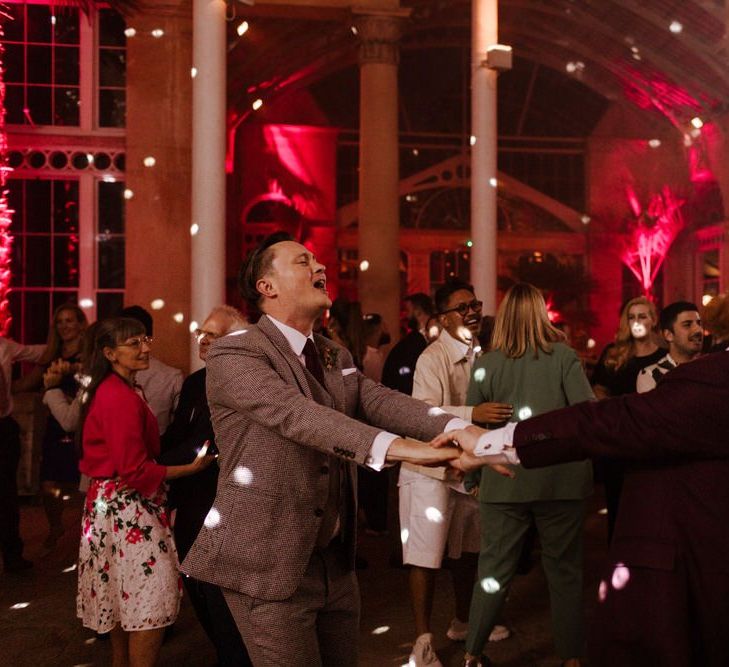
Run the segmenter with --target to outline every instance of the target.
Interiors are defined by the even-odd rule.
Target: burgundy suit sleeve
[[[729,443],[725,434],[729,432],[729,381],[723,377],[729,370],[722,359],[723,368],[712,367],[711,360],[702,359],[683,366],[669,373],[653,391],[643,394],[632,394],[596,402],[587,402],[535,417],[520,423],[515,430],[514,441],[520,461],[527,468],[536,467],[600,456],[661,463],[692,459],[729,458]]]
[[[145,406],[139,397],[131,391],[107,392],[96,397],[101,420],[104,425],[104,434],[116,473],[126,485],[147,496],[153,496],[166,477],[166,467],[155,463],[151,458],[144,438],[145,430]]]

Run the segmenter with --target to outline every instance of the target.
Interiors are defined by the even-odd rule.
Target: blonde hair
[[[709,303],[703,309],[703,323],[713,336],[716,342],[722,342],[729,339],[729,296],[725,293],[713,297]]]
[[[621,313],[618,329],[613,347],[609,351],[605,360],[605,366],[613,371],[617,371],[635,356],[635,346],[628,319],[630,309],[638,304],[646,306],[653,321],[653,328],[649,333],[653,341],[660,347],[660,339],[656,330],[658,323],[657,311],[654,303],[644,296],[640,296],[632,299],[626,303]]]
[[[71,302],[67,302],[60,305],[54,310],[48,336],[47,345],[47,349],[43,358],[42,363],[48,363],[62,356],[63,342],[58,334],[57,325],[57,320],[62,312],[67,311],[74,313],[77,321],[82,327],[81,336],[81,340],[88,325],[88,321],[85,313],[78,305]]]
[[[565,342],[566,336],[550,323],[544,299],[539,289],[528,283],[518,283],[509,289],[498,309],[495,320],[491,340],[491,349],[499,350],[508,358],[521,358],[529,349],[533,350],[536,359],[540,350],[548,354],[552,352],[552,344],[556,342]]]

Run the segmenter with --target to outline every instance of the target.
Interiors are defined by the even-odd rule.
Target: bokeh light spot
[[[215,507],[211,507],[211,508],[205,518],[204,523],[205,527],[211,529],[217,527],[220,523],[221,519],[219,511]]]
[[[251,484],[253,479],[253,475],[252,471],[248,468],[244,466],[237,466],[234,471],[233,475],[236,483],[242,486],[246,486]]]
[[[630,573],[629,568],[622,563],[618,563],[615,567],[613,573],[611,582],[612,586],[615,590],[621,590],[626,586],[630,579]]]
[[[607,581],[606,583],[603,579],[600,583],[598,587],[598,601],[602,603],[606,600],[608,590],[607,585]]]
[[[487,577],[482,579],[480,583],[481,587],[485,592],[489,594],[493,594],[499,591],[501,587],[499,583],[495,578],[491,577]]]
[[[438,509],[432,506],[426,508],[425,512],[426,518],[430,521],[434,523],[443,523],[444,519],[442,512]]]
[[[529,406],[525,406],[520,408],[517,415],[520,420],[524,420],[529,419],[532,415],[532,411]]]

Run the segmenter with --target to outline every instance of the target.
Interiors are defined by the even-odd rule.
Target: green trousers
[[[466,650],[473,655],[481,655],[498,617],[516,570],[524,539],[531,522],[535,523],[542,547],[542,562],[549,588],[554,638],[557,652],[562,659],[577,658],[584,653],[583,585],[583,536],[584,500],[557,500],[512,503],[481,503],[481,548],[478,567],[478,575],[471,602]]]

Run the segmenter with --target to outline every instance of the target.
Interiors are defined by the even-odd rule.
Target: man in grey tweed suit
[[[468,425],[461,420],[369,380],[355,368],[349,351],[312,332],[315,320],[332,304],[327,294],[324,268],[304,246],[279,233],[266,239],[241,267],[240,284],[245,298],[264,313],[257,325],[214,341],[207,358],[207,392],[219,453],[220,474],[216,499],[205,524],[183,564],[183,572],[221,587],[256,667],[356,666],[360,598],[353,566],[356,537],[356,471],[353,464],[381,468],[386,462],[402,460],[433,466],[458,456],[458,449],[435,450],[415,440],[428,441],[444,430]]]

